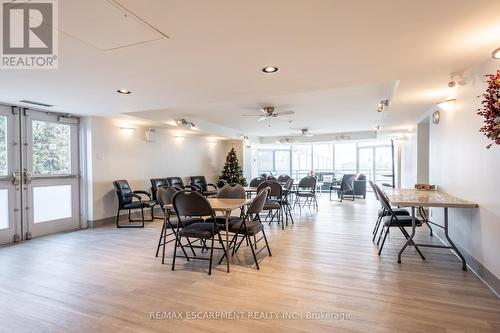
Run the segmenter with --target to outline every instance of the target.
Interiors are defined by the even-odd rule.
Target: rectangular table
[[[226,241],[226,254],[227,272],[230,273],[229,262],[229,232],[228,228],[229,222],[229,217],[232,211],[240,208],[250,204],[254,200],[250,199],[229,199],[213,198],[209,197],[208,200],[214,212],[220,212],[224,213],[225,219]],[[169,204],[163,208],[169,209],[173,209],[173,205]]]
[[[465,259],[453,242],[449,236],[448,208],[478,208],[477,204],[437,191],[428,191],[412,189],[384,189],[384,191],[388,196],[390,204],[394,206],[407,207],[411,207],[412,217],[412,232],[398,254],[398,263],[401,263],[401,256],[405,249],[410,245],[415,246],[441,248],[445,248],[453,250],[458,255],[462,262],[462,266],[463,270],[466,270],[466,263]],[[417,207],[440,207],[444,208],[444,226],[433,224],[444,229],[445,236],[450,245],[419,244],[413,243],[413,239],[416,230],[415,209]]]

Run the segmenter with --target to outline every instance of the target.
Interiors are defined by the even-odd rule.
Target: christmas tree
[[[243,172],[238,162],[238,157],[237,159],[236,151],[233,147],[226,157],[226,161],[224,166],[219,177],[218,184],[225,182],[229,184],[239,184],[243,186],[247,186],[247,182],[244,176],[243,177]]]

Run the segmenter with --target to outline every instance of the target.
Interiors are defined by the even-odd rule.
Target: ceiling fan
[[[306,137],[310,137],[314,136],[314,134],[310,132],[311,131],[307,128],[302,128],[304,129],[300,129],[300,135]]]
[[[287,111],[277,112],[275,111],[275,107],[270,106],[266,107],[265,107],[260,110],[260,114],[245,115],[241,115],[247,117],[256,117],[254,116],[261,117],[256,121],[260,122],[265,120],[269,120],[270,121],[271,119],[280,117],[285,116],[289,116],[295,114],[295,112],[293,111]]]

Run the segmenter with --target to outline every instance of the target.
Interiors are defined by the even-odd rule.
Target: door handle
[[[28,171],[24,171],[24,181],[26,185],[30,184],[33,178],[32,173]]]
[[[20,185],[21,179],[20,175],[21,177],[20,171],[16,171],[12,173],[12,184],[16,186]]]

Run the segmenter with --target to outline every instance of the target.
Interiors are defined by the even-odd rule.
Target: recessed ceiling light
[[[118,93],[127,95],[132,93],[130,92],[132,91],[130,91],[126,89],[120,89],[116,91],[118,92]]]
[[[495,59],[500,59],[500,48],[498,48],[492,52],[492,57]]]
[[[266,67],[265,67],[261,70],[265,73],[275,73],[279,71],[279,68],[277,67],[272,66],[268,66]]]

